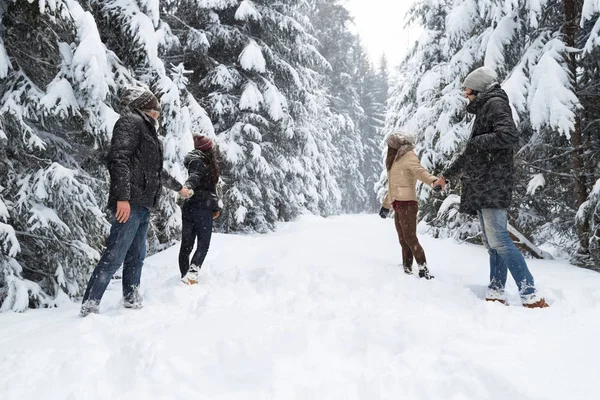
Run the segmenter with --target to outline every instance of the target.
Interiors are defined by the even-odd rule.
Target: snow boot
[[[138,290],[136,288],[131,295],[126,297],[124,297],[123,302],[125,308],[138,310],[142,308],[143,308],[143,299]]]
[[[433,277],[435,276],[431,275],[428,269],[426,264],[421,264],[423,265],[418,265],[419,272],[419,276],[420,278],[424,278],[428,280],[435,278]]]
[[[404,268],[404,272],[409,275],[411,275],[413,271],[412,269],[412,265],[404,265],[403,268]]]
[[[506,305],[506,301],[503,290],[496,289],[492,289],[488,288],[486,292],[486,296],[485,300],[488,302],[498,302],[502,304]]]
[[[189,269],[185,276],[182,278],[182,282],[189,285],[193,285],[198,283],[199,281],[199,276],[200,268],[193,264],[191,265],[190,265]]]
[[[540,298],[539,300],[535,301],[535,298],[528,302],[524,302],[523,305],[524,307],[533,309],[534,308],[544,308],[549,307],[549,305],[545,300],[544,298]]]
[[[99,314],[99,303],[95,301],[91,300],[87,300],[82,304],[79,316],[83,318],[84,317],[88,316],[90,314]]]

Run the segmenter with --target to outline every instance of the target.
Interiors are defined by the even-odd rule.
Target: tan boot
[[[544,308],[549,307],[549,304],[544,300],[546,299],[542,298],[537,301],[532,303],[524,303],[523,306],[527,308]]]
[[[498,302],[502,304],[506,305],[506,300],[498,298],[486,298],[485,300],[488,302]]]
[[[494,289],[488,288],[486,291],[486,296],[485,300],[488,302],[498,302],[502,304],[506,305],[506,302],[505,293],[503,289]]]

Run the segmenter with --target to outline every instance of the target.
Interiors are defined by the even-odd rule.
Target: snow
[[[466,0],[461,3],[457,1],[457,5],[451,8],[446,19],[446,31],[450,39],[456,39],[467,35],[472,31],[473,27],[477,21],[477,4],[476,0]]]
[[[160,13],[160,7],[159,0],[143,0],[142,3],[143,5],[145,2],[145,7],[148,11],[148,13],[151,17],[153,23],[155,27],[159,27]]]
[[[210,82],[215,85],[217,85],[228,91],[233,89],[237,84],[240,78],[239,74],[233,69],[229,69],[226,65],[221,64],[215,68],[210,73]]]
[[[493,69],[497,70],[504,67],[505,61],[504,55],[505,53],[505,46],[509,44],[513,38],[516,30],[518,29],[518,24],[512,15],[507,15],[500,20],[496,27],[490,35],[486,44],[486,48],[484,65]]]
[[[253,3],[247,0],[243,0],[240,4],[235,14],[235,19],[241,21],[246,21],[253,20],[257,21],[261,18],[260,14],[256,9]]]
[[[70,233],[70,229],[57,215],[56,211],[43,205],[44,204],[34,203],[30,210],[31,216],[28,221],[29,226],[30,225],[29,229],[33,232],[39,229],[48,228],[51,224],[55,226],[63,233]]]
[[[257,85],[250,81],[245,85],[244,91],[241,96],[239,106],[242,111],[248,109],[254,111],[258,111],[263,100],[262,94],[258,88]]]
[[[71,114],[76,116],[80,116],[78,103],[72,87],[68,80],[61,78],[54,81],[48,86],[47,93],[41,98],[40,105],[48,110],[52,110],[53,113],[61,118],[66,118]]]
[[[600,330],[600,275],[557,261],[528,260],[541,293],[553,304],[549,309],[531,310],[520,307],[514,283],[509,281],[510,308],[481,300],[488,274],[488,255],[481,246],[457,244],[453,241],[421,236],[435,280],[425,281],[402,273],[397,237],[391,219],[383,220],[374,215],[322,218],[305,216],[293,223],[281,224],[277,233],[265,235],[215,235],[202,275],[202,283],[194,287],[183,286],[178,280],[177,246],[148,259],[141,279],[145,306],[140,312],[122,309],[120,282],[111,283],[101,306],[101,314],[82,319],[77,317],[78,305],[59,298],[59,308],[0,314],[0,386],[3,400],[72,399],[370,399],[551,400],[600,398],[596,377],[600,348],[596,335]]]
[[[242,205],[240,205],[237,209],[235,213],[236,222],[239,224],[243,223],[245,219],[248,209]]]
[[[600,0],[584,0],[584,2],[582,8],[582,15],[581,26],[583,26],[584,21],[593,19],[594,18],[595,14],[600,13]]]
[[[574,110],[580,106],[579,100],[572,90],[568,72],[564,63],[563,55],[566,48],[565,44],[558,39],[553,39],[544,46],[544,52],[531,74],[531,87],[528,100],[530,109],[530,115],[532,127],[537,130],[546,125],[558,130],[569,139],[570,133],[574,128],[575,115]]]
[[[8,56],[5,49],[3,40],[0,37],[0,78],[6,78],[8,75],[8,70],[12,68],[9,57]]]
[[[453,207],[460,204],[460,196],[453,194],[449,194],[443,202],[438,211],[438,216],[442,216],[445,214],[450,214],[448,218],[451,219],[459,212]]]
[[[16,257],[21,250],[20,245],[16,236],[14,228],[12,226],[2,222],[3,218],[0,218],[0,248],[2,248],[3,252],[10,257]]]
[[[262,53],[260,46],[254,40],[250,40],[246,47],[243,50],[239,58],[240,64],[242,68],[249,71],[253,70],[260,73],[264,73],[266,70],[266,62]]]
[[[191,124],[193,132],[198,132],[213,138],[215,137],[214,127],[204,108],[200,106],[193,96],[190,94],[188,94],[187,99],[188,107],[190,114]],[[191,150],[192,147],[186,150]]]
[[[161,76],[165,74],[164,65],[159,56],[159,42],[163,39],[161,30],[157,31],[155,29],[154,19],[158,12],[151,4],[149,10],[152,15],[150,17],[141,11],[137,2],[130,0],[110,0],[102,2],[103,6],[105,12],[110,12],[113,17],[118,17],[126,27],[126,31],[133,36],[133,38],[139,46],[143,48],[143,52],[146,56],[147,63]]]
[[[535,192],[541,187],[545,186],[546,182],[543,174],[540,173],[533,176],[530,180],[527,187],[527,194],[530,195],[535,195]]]
[[[279,121],[284,117],[287,106],[287,102],[285,96],[280,92],[276,86],[269,83],[265,81],[267,86],[267,89],[264,94],[264,99],[269,108],[269,114],[274,121]]]
[[[80,5],[72,1],[69,1],[69,7],[77,25],[77,31],[79,44],[74,52],[72,57],[73,69],[73,75],[79,86],[79,90],[87,92],[89,97],[98,102],[104,101],[109,93],[109,87],[114,84],[110,70],[109,63],[106,54],[106,48],[102,41],[94,18],[90,12],[84,11]]]

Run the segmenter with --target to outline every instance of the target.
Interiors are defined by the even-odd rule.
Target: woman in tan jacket
[[[421,164],[414,150],[414,146],[411,139],[403,133],[395,132],[387,138],[388,150],[386,161],[386,166],[388,177],[388,191],[379,215],[386,219],[392,207],[395,212],[394,220],[402,251],[404,271],[408,274],[412,273],[413,257],[417,262],[420,278],[433,279],[427,267],[425,253],[417,237],[417,221],[418,205],[415,186],[418,179],[431,187],[438,178],[430,174]]]

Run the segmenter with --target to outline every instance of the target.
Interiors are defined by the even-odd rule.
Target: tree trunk
[[[573,148],[572,157],[572,170],[575,177],[575,186],[576,204],[578,209],[587,199],[588,195],[588,191],[585,173],[583,156],[584,152],[584,143],[581,125],[581,115],[580,111],[575,111],[576,116],[574,129],[571,135],[571,143]],[[571,48],[576,48],[579,34],[579,23],[581,19],[581,12],[583,5],[583,0],[563,0],[564,23],[563,30],[566,45]],[[589,224],[586,219],[578,227],[578,237],[580,245],[580,252],[584,253],[588,253],[589,237]],[[575,91],[577,90],[577,56],[575,52],[570,52],[565,55],[568,64],[571,77],[572,86]]]

